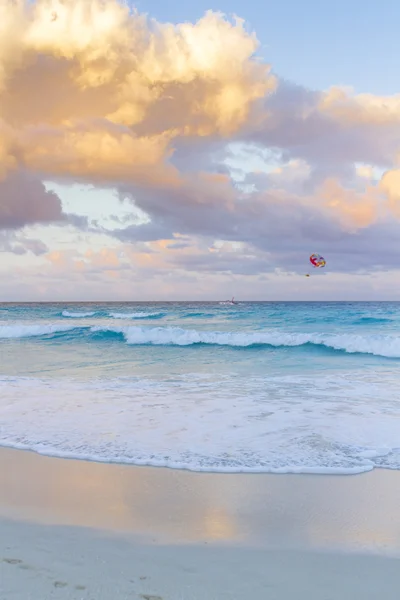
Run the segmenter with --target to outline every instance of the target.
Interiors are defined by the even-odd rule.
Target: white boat
[[[234,297],[232,297],[232,299],[227,301],[222,301],[218,303],[221,305],[236,305],[239,303],[234,300]]]

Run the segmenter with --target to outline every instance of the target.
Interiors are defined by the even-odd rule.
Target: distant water
[[[400,469],[400,303],[241,303],[234,305],[215,303],[94,303],[86,304],[0,304],[0,445],[30,449],[44,454],[101,461],[184,468],[199,471],[301,473],[359,473],[377,467]]]

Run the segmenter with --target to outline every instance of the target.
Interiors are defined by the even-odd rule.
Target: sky
[[[0,0],[0,301],[193,300],[243,299],[254,300],[400,300],[400,92],[398,83],[400,39],[397,33],[400,5],[393,0],[325,3],[315,0],[273,2],[224,0],[167,3],[160,0],[140,0],[136,5],[115,0]],[[316,251],[326,258],[325,269],[312,269],[308,256]]]

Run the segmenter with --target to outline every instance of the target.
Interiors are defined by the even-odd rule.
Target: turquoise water
[[[400,303],[137,303],[113,303],[59,304],[0,304],[0,444],[53,455],[103,461],[166,466],[196,470],[231,472],[359,473],[377,467],[400,468]]]

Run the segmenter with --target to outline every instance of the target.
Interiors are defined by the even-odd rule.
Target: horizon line
[[[216,300],[10,300],[4,301],[0,300],[0,305],[9,304],[114,304],[137,304],[156,303],[160,304],[177,303],[214,303],[227,302],[227,300]],[[375,299],[331,300],[286,300],[282,299],[278,300],[270,300],[266,299],[260,300],[254,300],[244,299],[235,301],[239,303],[374,303],[393,302],[400,303],[400,299],[395,299],[391,300],[385,299]]]

